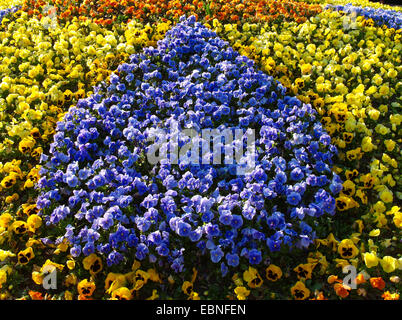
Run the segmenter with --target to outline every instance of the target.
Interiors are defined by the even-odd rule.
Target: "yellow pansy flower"
[[[368,268],[371,268],[377,266],[379,262],[376,252],[371,251],[373,252],[367,252],[363,254],[363,258],[365,263]]]
[[[236,295],[238,300],[244,300],[249,296],[250,292],[251,291],[242,286],[234,288],[234,291]]]
[[[394,258],[390,256],[384,256],[381,260],[380,258],[380,263],[382,268],[385,272],[390,273],[394,271],[397,267],[397,259]]]
[[[345,239],[341,241],[338,246],[338,252],[341,256],[343,258],[347,259],[351,259],[355,257],[359,252],[358,248],[357,248],[352,240],[348,239]]]

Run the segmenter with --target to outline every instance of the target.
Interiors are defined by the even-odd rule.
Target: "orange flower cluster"
[[[112,0],[86,0],[82,1],[72,0],[56,0],[50,3],[43,0],[25,0],[23,9],[31,15],[36,15],[40,18],[49,14],[48,10],[56,10],[58,19],[63,22],[78,17],[81,21],[90,18],[97,23],[106,26],[117,22],[128,21],[135,19],[141,22],[168,21],[177,21],[181,15],[194,15],[200,21],[211,21],[215,19],[229,23],[265,21],[269,22],[282,19],[303,22],[309,17],[322,12],[321,6],[288,0],[210,0],[206,1],[198,0],[124,0],[120,1]]]
[[[183,15],[194,15],[198,18],[198,13],[203,11],[204,3],[198,0],[189,1],[183,0],[124,0],[120,1],[110,0],[96,0],[98,1],[88,0],[81,1],[73,0],[56,0],[49,6],[48,1],[38,0],[25,0],[22,9],[32,15],[36,15],[40,18],[48,14],[48,8],[55,7],[56,9],[58,21],[65,22],[77,16],[80,20],[91,19],[96,23],[105,26],[124,21],[127,22],[133,19],[143,22],[148,22],[161,21],[165,22],[169,20],[176,21]]]
[[[270,22],[278,20],[293,20],[297,22],[304,22],[308,17],[313,16],[323,11],[320,5],[313,5],[295,1],[285,0],[211,0],[206,9],[206,15],[205,20],[209,21],[215,19],[229,23],[235,23],[239,21],[245,21],[256,22],[261,21],[266,22]]]

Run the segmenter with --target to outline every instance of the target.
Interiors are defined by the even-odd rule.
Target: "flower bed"
[[[272,252],[281,250],[281,246],[307,248],[314,239],[314,230],[307,222],[335,212],[335,197],[342,187],[340,179],[330,171],[335,148],[330,145],[330,137],[323,131],[310,106],[284,94],[284,88],[270,77],[254,70],[252,61],[238,55],[211,31],[194,22],[193,17],[177,25],[167,33],[156,49],[145,50],[144,54],[130,56],[130,63],[119,66],[119,76],[112,74],[110,86],[96,90],[94,96],[79,101],[76,108],[71,108],[57,128],[54,143],[49,147],[52,155],[44,166],[44,175],[39,182],[39,187],[47,190],[37,200],[46,224],[60,226],[58,242],[66,239],[72,244],[71,253],[76,258],[82,251],[85,257],[95,252],[107,257],[107,265],[122,263],[128,258],[142,260],[148,257],[153,263],[164,258],[176,272],[182,271],[185,252],[190,251],[192,256],[207,252],[213,263],[221,262],[222,273],[226,274],[228,265],[236,268],[242,255],[251,264],[258,264]],[[212,165],[212,159],[197,159],[196,164],[184,159],[175,164],[175,157],[163,159],[151,169],[145,162],[146,151],[152,145],[145,143],[157,127],[168,128],[166,147],[172,150],[176,131],[179,145],[188,137],[182,132],[185,128],[214,129],[255,129],[256,155],[245,155],[245,161],[255,162],[255,167],[242,177],[237,176],[234,170],[242,162],[224,167]],[[193,138],[196,144],[209,143],[198,136]],[[245,144],[244,138],[236,139],[232,144]],[[246,74],[248,81],[241,80]]]
[[[252,0],[243,1],[235,0],[225,1],[221,0],[207,1],[196,0],[192,1],[180,0],[171,1],[163,0],[159,1],[151,0],[140,1],[136,0],[119,1],[101,0],[96,2],[84,1],[58,1],[51,6],[56,9],[57,17],[62,21],[67,21],[73,19],[78,16],[81,20],[91,18],[95,22],[106,26],[118,22],[135,19],[145,23],[157,21],[173,21],[177,22],[180,17],[185,14],[188,16],[192,15],[196,16],[199,20],[209,21],[216,18],[222,21],[236,23],[241,23],[247,21],[295,20],[300,22],[322,11],[321,5],[311,5],[294,1],[284,1],[266,0],[262,1]],[[48,8],[47,2],[43,0],[25,0],[23,8],[30,14],[37,15],[41,17],[47,14]]]
[[[387,299],[399,299],[401,259],[400,160],[401,29],[397,29],[400,9],[361,0],[354,1],[358,14],[323,9],[329,4],[351,8],[340,0],[315,5],[291,1],[133,1],[119,2],[35,1],[0,2],[1,15],[0,106],[0,299]],[[219,137],[211,141],[215,151],[200,154],[186,147],[205,144],[213,128]],[[57,274],[57,290],[47,291],[43,285],[44,277],[54,270]],[[355,287],[343,283],[344,269],[356,268]],[[256,147],[239,158],[226,158],[230,145],[234,151]]]

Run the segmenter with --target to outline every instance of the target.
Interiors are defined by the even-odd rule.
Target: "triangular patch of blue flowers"
[[[236,52],[213,32],[190,17],[173,27],[158,44],[130,57],[130,62],[121,65],[108,83],[95,88],[93,96],[79,101],[58,124],[49,156],[42,156],[43,166],[39,186],[42,191],[37,203],[48,226],[56,229],[57,239],[43,239],[59,242],[66,238],[71,244],[71,254],[75,257],[96,253],[104,257],[109,265],[148,259],[151,263],[168,264],[177,272],[184,270],[184,255],[207,255],[226,273],[229,267],[236,267],[242,261],[258,266],[271,252],[284,248],[307,248],[315,238],[314,226],[321,216],[335,213],[335,197],[342,187],[339,177],[330,170],[336,149],[316,118],[314,110],[294,97],[286,96],[285,88],[271,77],[256,69],[252,61]],[[180,135],[185,128],[200,132],[204,129],[254,131],[255,137],[254,152],[245,153],[241,160],[231,164],[205,163],[205,157],[212,160],[212,154],[197,156],[186,162],[170,156],[152,164],[147,156],[157,141],[165,141],[159,152],[172,151],[174,146],[183,147],[189,139]],[[232,143],[245,149],[248,142],[244,135]],[[253,166],[241,174],[236,171],[244,162]],[[203,140],[197,134],[191,141],[196,143]],[[172,142],[175,134],[179,134],[177,143]]]

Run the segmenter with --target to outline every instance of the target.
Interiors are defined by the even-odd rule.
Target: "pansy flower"
[[[281,268],[273,264],[270,264],[266,269],[266,278],[271,281],[275,282],[281,278],[282,276],[282,272]]]
[[[27,263],[35,257],[35,255],[32,248],[33,247],[29,247],[24,250],[19,252],[18,255],[18,262],[23,265],[27,264]]]
[[[112,299],[123,300],[131,300],[132,298],[132,294],[130,290],[128,288],[124,287],[120,287],[112,292]]]
[[[252,267],[249,267],[249,269],[243,272],[243,278],[247,283],[250,288],[255,288],[260,287],[263,283],[263,281],[261,277],[256,269]]]
[[[310,291],[305,285],[303,282],[299,281],[291,288],[291,293],[296,300],[304,300],[308,298],[309,298],[311,292]]]
[[[338,246],[338,252],[341,256],[342,258],[349,259],[353,259],[359,252],[358,248],[357,248],[352,240],[349,239],[345,239],[341,241]]]
[[[99,273],[102,269],[102,259],[95,254],[93,253],[83,259],[83,263],[84,269],[89,270],[92,275]]]
[[[90,281],[89,281],[86,279],[84,279],[77,284],[77,288],[79,295],[84,296],[82,297],[89,298],[93,294],[96,287],[94,282]]]

